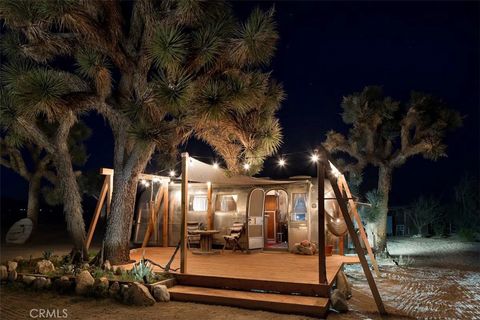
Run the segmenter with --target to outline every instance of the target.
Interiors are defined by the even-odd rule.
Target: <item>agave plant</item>
[[[131,271],[132,276],[134,277],[136,281],[142,281],[146,283],[150,282],[150,281],[154,276],[153,269],[152,271],[152,267],[142,256],[142,258],[139,262],[134,265]]]

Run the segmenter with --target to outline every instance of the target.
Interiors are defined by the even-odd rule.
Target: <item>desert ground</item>
[[[446,239],[404,238],[390,239],[388,249],[395,259],[380,259],[381,278],[376,279],[379,290],[390,315],[386,319],[480,319],[480,243],[467,243],[454,237]],[[289,320],[310,318],[301,316],[280,314],[227,307],[178,302],[158,303],[151,307],[138,307],[126,306],[109,299],[89,299],[76,296],[62,296],[52,292],[37,292],[29,291],[13,286],[1,286],[0,291],[0,319],[29,319],[31,309],[46,308],[60,312],[65,308],[69,319],[114,319],[120,320],[138,317],[144,319],[210,319],[214,320],[227,318],[238,319],[280,319]],[[367,282],[359,265],[345,267],[346,274],[353,286],[353,296],[349,301],[350,312],[344,314],[329,313],[328,319],[379,319]],[[1,262],[20,255],[26,258],[30,256],[36,257],[46,250],[54,250],[55,254],[67,254],[71,245],[65,237],[64,230],[58,230],[38,233],[28,245],[17,246],[1,244]]]

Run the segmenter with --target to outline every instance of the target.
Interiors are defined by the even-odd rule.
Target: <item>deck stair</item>
[[[169,289],[172,300],[193,302],[231,306],[252,309],[264,310],[282,313],[298,314],[319,317],[325,317],[328,310],[329,304],[328,292],[329,290],[329,285],[323,285],[307,283],[293,283],[289,282],[260,280],[186,274],[175,274],[176,285]]]
[[[172,300],[204,303],[209,304],[225,305],[250,309],[264,310],[283,313],[299,314],[317,317],[324,317],[328,310],[329,298],[281,294],[245,291],[199,287],[191,286],[177,285],[169,289]]]

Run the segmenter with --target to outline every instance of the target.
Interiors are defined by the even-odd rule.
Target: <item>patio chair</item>
[[[229,228],[229,234],[223,236],[225,242],[223,247],[222,252],[226,249],[225,248],[229,247],[235,252],[237,248],[241,250],[243,253],[244,249],[241,247],[240,243],[240,239],[244,231],[244,224],[242,223],[234,223],[232,227]]]
[[[188,249],[191,249],[191,244],[195,244],[199,246],[200,242],[200,235],[194,232],[200,229],[200,224],[201,223],[192,221],[188,222],[187,220],[187,243]]]

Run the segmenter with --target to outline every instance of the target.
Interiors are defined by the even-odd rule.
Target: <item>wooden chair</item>
[[[229,228],[229,234],[223,236],[225,242],[222,251],[223,252],[227,246],[229,247],[235,252],[237,248],[241,250],[243,253],[243,249],[240,244],[240,239],[244,231],[244,224],[242,223],[234,223],[232,227]]]
[[[192,244],[200,245],[200,236],[197,232],[196,234],[195,231],[199,230],[200,224],[199,222],[190,221],[189,223],[187,220],[187,243],[188,249],[190,249]]]

